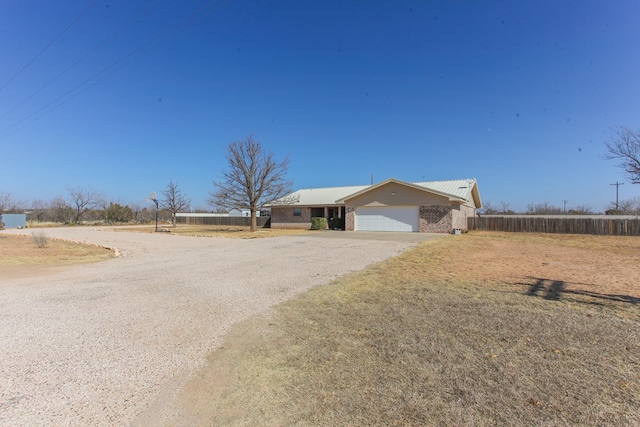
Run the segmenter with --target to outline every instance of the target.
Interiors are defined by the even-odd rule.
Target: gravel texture
[[[61,268],[48,276],[12,278],[0,276],[0,426],[46,425],[122,425],[158,423],[157,403],[171,399],[190,375],[206,363],[206,355],[221,344],[223,336],[230,326],[312,287],[327,283],[336,277],[395,255],[417,243],[412,241],[394,241],[296,236],[244,240],[236,239],[175,236],[167,233],[143,234],[84,228],[44,229],[47,236],[103,245],[118,250],[121,256],[105,262]],[[5,231],[29,234],[27,230]]]

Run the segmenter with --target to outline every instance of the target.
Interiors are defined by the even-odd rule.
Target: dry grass
[[[19,270],[32,274],[38,267],[70,265],[74,264],[96,262],[112,258],[115,254],[110,250],[96,246],[49,238],[42,232],[27,236],[0,234],[0,270],[0,274],[14,273]]]
[[[275,314],[239,325],[231,332],[224,348],[212,354],[207,367],[182,390],[181,402],[192,422],[214,425],[460,425],[474,426],[585,425],[640,426],[640,238],[489,233],[473,233],[429,242],[401,256],[346,277],[279,306]]]
[[[162,226],[158,226],[159,231],[168,232],[172,234],[179,235],[207,237],[225,237],[232,238],[251,239],[272,237],[307,234],[313,232],[308,230],[292,230],[264,228],[259,228],[254,232],[250,232],[250,227],[238,226],[193,225]],[[146,226],[119,228],[115,228],[116,231],[124,231],[150,233],[155,232],[155,225],[150,226]]]
[[[44,228],[61,227],[65,225],[59,222],[48,222],[28,221],[27,224],[27,228],[31,229],[34,228]]]

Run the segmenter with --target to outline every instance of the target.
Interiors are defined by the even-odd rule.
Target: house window
[[[294,208],[293,213],[294,216],[301,216],[302,214],[302,209],[300,208]]]

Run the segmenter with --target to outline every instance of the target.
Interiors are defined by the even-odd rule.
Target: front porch
[[[271,210],[271,228],[302,229],[310,229],[311,225],[311,218],[317,217],[322,218],[326,218],[330,228],[337,228],[344,229],[345,207],[343,206],[335,205],[331,206],[295,207],[296,206],[280,207],[273,207]]]

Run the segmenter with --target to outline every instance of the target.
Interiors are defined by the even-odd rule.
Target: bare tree
[[[103,197],[99,192],[89,187],[85,188],[75,187],[69,187],[67,190],[70,201],[70,206],[73,210],[73,217],[71,218],[71,222],[76,224],[80,222],[88,211],[96,207],[102,203]]]
[[[483,202],[482,213],[484,215],[513,215],[518,213],[510,208],[510,203],[505,201],[500,201],[500,208],[493,207],[490,201],[485,201],[487,202]]]
[[[175,227],[176,221],[176,213],[182,210],[189,208],[191,200],[178,188],[178,184],[171,180],[167,186],[166,190],[162,191],[163,198],[161,202],[161,207],[170,211],[171,215],[172,223]]]
[[[620,160],[619,166],[624,170],[628,179],[635,184],[640,184],[640,130],[634,131],[626,127],[622,127],[614,130],[611,140],[605,143],[608,153],[604,158],[608,160]]]
[[[498,214],[498,209],[494,208],[491,203],[491,202],[487,200],[488,201],[483,201],[481,211],[482,215],[493,215]]]
[[[551,204],[545,201],[541,203],[535,204],[531,203],[527,205],[527,209],[526,214],[535,215],[560,215],[564,214],[564,210],[561,208]]]
[[[139,215],[142,210],[143,210],[142,206],[138,203],[130,203],[129,205],[132,211],[132,216],[133,214],[132,220],[137,223],[139,219]]]
[[[514,210],[510,209],[510,204],[509,202],[501,201],[500,204],[500,209],[499,213],[503,215],[512,215],[517,213]]]
[[[568,212],[571,215],[590,215],[595,214],[593,210],[589,205],[585,204],[580,204],[570,209]]]
[[[0,214],[12,209],[14,204],[12,197],[10,193],[0,193]]]
[[[62,196],[56,196],[51,200],[50,205],[51,220],[55,222],[67,223],[71,223],[74,216],[74,212],[72,207],[67,203]]]
[[[640,197],[630,199],[620,200],[616,206],[616,202],[610,202],[606,209],[606,213],[612,215],[640,215]]]
[[[43,200],[39,199],[32,200],[30,212],[27,218],[31,221],[40,222],[44,219],[46,212],[49,208],[48,203]]]
[[[284,197],[292,192],[292,182],[285,179],[289,163],[288,157],[281,162],[276,162],[272,153],[265,152],[260,142],[255,141],[251,135],[245,139],[233,142],[228,147],[227,161],[229,169],[223,175],[223,181],[213,183],[215,191],[209,193],[208,203],[212,206],[217,207],[221,206],[230,209],[249,209],[251,214],[251,231],[256,231],[257,227],[256,213],[261,207]]]

